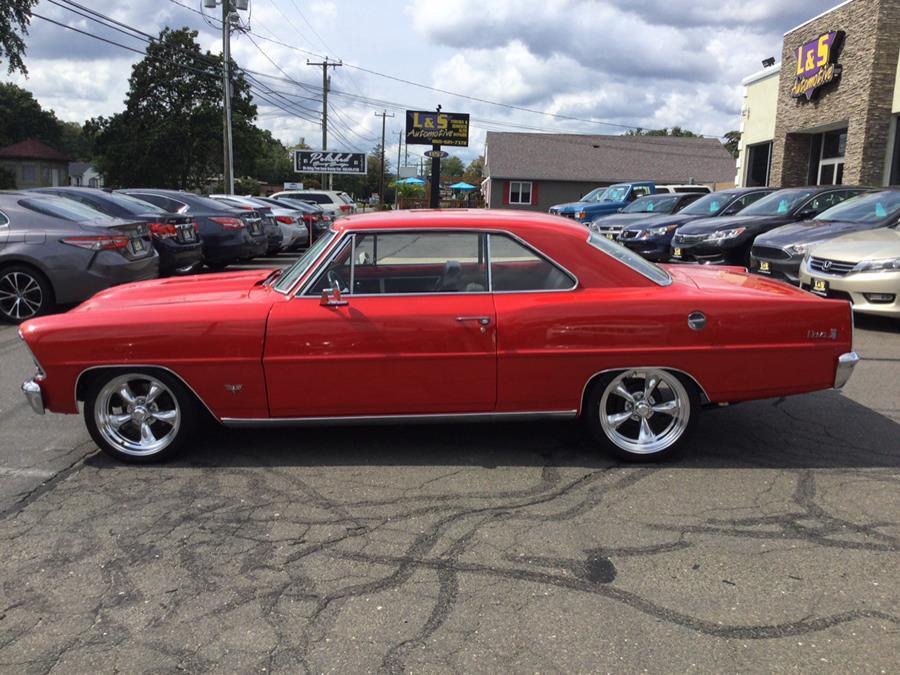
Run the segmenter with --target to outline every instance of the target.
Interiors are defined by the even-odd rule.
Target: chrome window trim
[[[440,292],[377,294],[352,294],[352,288],[348,297],[406,297],[429,296],[447,296],[458,297],[462,295],[512,294],[535,293],[566,293],[576,291],[580,285],[578,277],[565,267],[514,233],[507,230],[464,228],[386,228],[346,231],[339,237],[326,258],[321,259],[305,283],[295,290],[284,293],[292,293],[293,298],[319,298],[314,295],[306,295],[309,289],[336,255],[343,241],[361,232],[368,234],[392,233],[462,233],[479,235],[484,234],[488,235],[495,234],[508,236],[555,266],[573,280],[574,285],[567,289],[550,289],[515,291],[493,291],[490,276],[490,251],[488,242],[487,261],[489,287],[484,291],[466,291],[450,293]]]
[[[299,426],[412,423],[483,422],[514,419],[522,420],[543,419],[568,419],[577,417],[578,410],[552,410],[550,411],[533,411],[454,413],[388,414],[349,416],[274,417],[264,418],[221,418],[222,425],[233,428],[250,428],[268,426]]]
[[[630,265],[625,262],[614,257],[599,247],[595,246],[591,243],[593,232],[589,230],[589,233],[586,242],[592,248],[607,256],[611,259],[646,278],[658,286],[663,287],[667,287],[673,285],[673,280],[667,271],[660,267],[660,271],[665,275],[666,279],[665,283],[662,283]]]
[[[293,294],[298,285],[302,283],[302,276],[296,280],[292,286],[284,290],[277,288],[277,279],[273,282],[272,287],[274,291],[287,297]],[[326,247],[321,253],[318,259],[313,261],[305,273],[312,276],[307,277],[310,279],[318,272],[317,264],[324,256],[328,256],[332,248]],[[334,230],[330,227],[318,236],[323,237],[330,233],[336,234]],[[335,242],[339,242],[342,238],[336,237],[331,243],[331,247],[335,246]],[[314,245],[318,242],[313,242],[310,246]]]

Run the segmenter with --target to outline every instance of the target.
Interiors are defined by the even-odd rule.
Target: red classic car
[[[174,454],[207,411],[225,426],[371,421],[480,420],[582,416],[596,439],[627,459],[658,459],[684,443],[704,405],[802,393],[844,385],[858,358],[852,350],[852,315],[847,302],[821,299],[796,288],[731,267],[658,266],[571,221],[549,215],[479,210],[380,213],[342,218],[287,270],[172,278],[126,285],[103,291],[67,314],[34,319],[21,325],[21,334],[36,360],[37,374],[22,386],[35,412],[77,413],[81,400],[87,427],[102,451],[125,461],[151,461]]]

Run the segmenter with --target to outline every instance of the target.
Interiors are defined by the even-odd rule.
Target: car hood
[[[674,224],[681,225],[692,222],[700,218],[700,216],[685,214],[668,214],[646,215],[646,216],[638,221],[629,225],[626,229],[642,229],[649,227],[668,225]]]
[[[838,221],[823,221],[813,220],[789,224],[777,228],[757,238],[755,244],[781,248],[794,244],[809,243],[831,239],[839,236],[856,232],[873,230],[873,225]]]
[[[609,201],[605,201],[603,202],[574,202],[554,205],[550,209],[567,212],[583,210],[589,208],[598,208],[613,209],[620,208],[623,202]]]
[[[614,226],[623,226],[632,224],[639,221],[643,222],[649,219],[656,218],[661,214],[649,212],[643,213],[616,213],[603,216],[592,221],[603,227]]]
[[[745,227],[753,229],[769,229],[789,223],[792,219],[786,216],[746,216],[734,215],[699,219],[685,226],[679,232],[685,234],[701,234],[740,227]]]
[[[892,228],[881,228],[857,232],[839,237],[818,245],[811,249],[810,254],[818,257],[849,262],[859,262],[865,260],[893,258],[900,258],[900,232]]]
[[[214,274],[177,277],[125,284],[102,291],[77,307],[75,311],[104,310],[118,308],[132,309],[143,306],[167,304],[195,304],[236,301],[246,298],[252,289],[260,285],[270,274],[272,270],[255,270],[244,272],[229,272]]]

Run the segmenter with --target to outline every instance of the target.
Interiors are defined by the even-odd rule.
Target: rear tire
[[[146,369],[117,369],[95,373],[87,387],[84,406],[85,423],[92,438],[104,453],[122,462],[135,463],[150,463],[165,460],[177,454],[185,445],[196,428],[200,410],[192,393],[174,376],[166,372]]]
[[[35,268],[28,265],[15,264],[0,268],[0,319],[10,323],[17,324],[46,313],[54,307],[54,298],[52,286],[46,276]]]
[[[700,407],[700,398],[696,385],[688,378],[680,374],[661,369],[635,368],[602,375],[593,385],[585,403],[584,416],[588,428],[595,440],[614,452],[619,458],[629,462],[658,462],[676,453],[683,447],[696,425]]]

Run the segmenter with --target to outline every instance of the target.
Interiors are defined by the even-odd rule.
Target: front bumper
[[[799,285],[799,271],[803,256],[793,256],[789,258],[775,259],[762,256],[755,256],[751,249],[750,264],[750,271],[762,275],[768,276],[785,281],[795,285]]]
[[[630,239],[621,237],[616,241],[648,260],[659,262],[667,262],[670,257],[670,244],[669,240],[663,239]]]
[[[896,318],[900,318],[900,272],[865,272],[853,273],[842,276],[824,274],[820,272],[812,272],[803,264],[800,269],[800,284],[801,288],[825,297],[847,300],[851,303],[854,312]],[[826,281],[827,289],[823,292],[814,290],[816,280]],[[877,296],[892,296],[892,301],[877,300]]]
[[[35,379],[30,379],[22,384],[21,388],[30,406],[35,413],[42,415],[45,413],[45,409],[41,387]]]
[[[860,360],[859,354],[853,351],[839,355],[835,376],[834,385],[835,390],[843,387],[849,379],[856,365]]]
[[[673,239],[670,249],[672,260],[683,262],[694,262],[706,264],[743,264],[741,255],[743,242],[736,241],[719,244],[704,242],[686,244]]]

